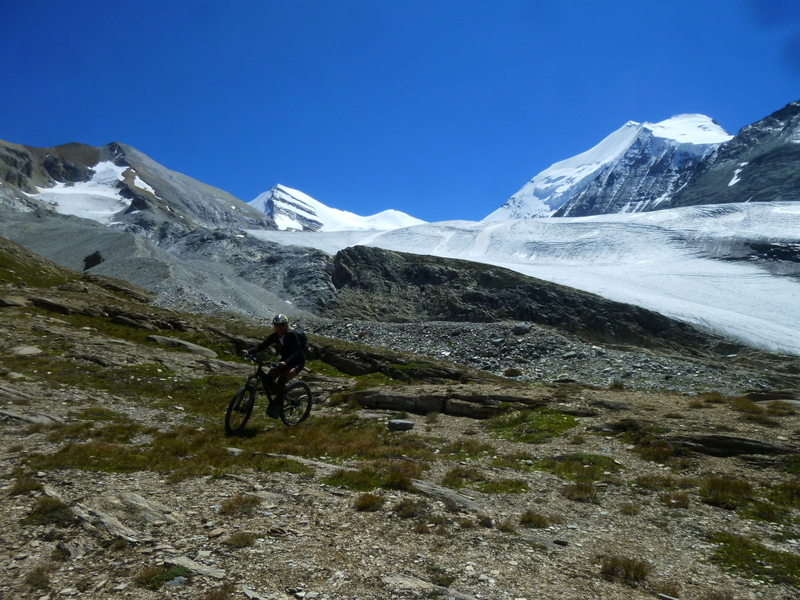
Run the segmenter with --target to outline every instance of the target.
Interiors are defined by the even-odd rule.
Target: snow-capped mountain
[[[41,207],[47,207],[61,214],[87,218],[109,226],[162,240],[200,228],[250,229],[274,226],[268,217],[230,194],[182,174],[168,169],[132,147],[117,143],[96,147],[75,143],[49,148],[36,148],[0,142],[0,200],[17,210],[28,211]]]
[[[650,210],[661,200],[670,196],[688,177],[695,165],[722,143],[732,137],[712,120],[702,115],[688,114],[676,116],[656,124],[629,122],[589,150],[569,159],[556,163],[533,178],[496,211],[486,217],[485,221],[553,216],[574,216],[615,212]]]
[[[381,230],[387,230],[425,223],[398,210],[387,210],[368,217],[358,216],[353,213],[329,207],[302,192],[284,186],[279,184],[260,195],[248,204],[272,218],[280,230],[309,231]]]
[[[698,166],[697,171],[687,186],[676,193],[667,207],[742,202],[800,201],[800,102],[793,102],[765,118],[741,129],[732,140],[722,145]]]

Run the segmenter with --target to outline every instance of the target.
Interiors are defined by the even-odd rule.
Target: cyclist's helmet
[[[289,318],[282,314],[276,314],[272,321],[273,324],[288,324]]]

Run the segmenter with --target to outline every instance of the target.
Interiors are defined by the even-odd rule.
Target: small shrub
[[[564,523],[564,519],[560,516],[546,515],[528,510],[520,518],[520,524],[532,528],[547,528],[554,524],[560,524]]]
[[[674,581],[668,581],[666,582],[662,582],[655,586],[656,591],[660,594],[666,595],[670,597],[675,598],[679,597],[681,591],[681,587],[679,583]]]
[[[601,574],[608,579],[619,579],[629,584],[636,586],[643,582],[652,571],[654,567],[646,561],[619,556],[610,556],[608,557],[603,557],[601,564]]]
[[[472,519],[466,517],[458,520],[457,525],[462,529],[470,529],[475,528],[476,524]]]
[[[9,493],[11,496],[22,495],[26,495],[34,491],[39,491],[43,489],[43,484],[39,481],[29,477],[21,477],[16,480]]]
[[[516,535],[517,533],[516,529],[513,523],[509,520],[505,520],[497,524],[496,528],[500,531],[511,534]]]
[[[49,588],[51,584],[50,575],[56,568],[56,566],[52,564],[47,563],[37,565],[29,572],[25,576],[24,581],[27,585],[35,590],[44,590]]]
[[[32,510],[25,518],[19,522],[23,525],[55,525],[61,527],[68,527],[79,521],[69,506],[61,501],[47,496],[41,496]]]
[[[434,566],[429,566],[427,569],[430,581],[433,584],[441,587],[448,588],[457,578],[451,575],[444,569]]]
[[[641,511],[640,507],[634,504],[626,503],[619,506],[620,513],[630,516],[640,515]]]
[[[431,530],[429,526],[424,521],[420,521],[414,524],[414,532],[421,534],[430,534]]]
[[[256,534],[249,532],[236,532],[224,539],[221,543],[233,548],[240,548],[252,546],[255,542],[257,538]]]
[[[567,499],[579,502],[585,502],[592,503],[596,501],[597,497],[597,491],[594,485],[590,482],[579,482],[565,486],[562,490],[562,493]]]
[[[404,519],[417,518],[423,518],[428,515],[428,510],[423,502],[407,499],[403,499],[398,502],[392,507],[392,511],[400,517]]]
[[[625,390],[625,386],[623,382],[619,380],[615,380],[610,384],[609,389],[613,391],[623,391]]]
[[[260,498],[255,496],[237,494],[224,502],[221,506],[220,511],[221,514],[230,515],[250,514],[254,508],[260,505],[264,501]]]
[[[285,472],[299,474],[309,474],[313,472],[312,468],[296,460],[287,458],[268,458],[257,465],[257,470],[264,472]]]
[[[456,489],[463,488],[467,482],[480,482],[486,480],[485,476],[478,470],[473,468],[469,468],[461,466],[457,466],[449,470],[444,476],[441,483],[446,486]]]
[[[358,511],[369,512],[374,512],[380,510],[387,500],[382,496],[370,493],[366,493],[359,496],[354,502],[353,508]]]
[[[477,516],[478,520],[478,524],[482,527],[487,528],[493,528],[493,521],[491,517],[487,515],[481,514]]]
[[[552,473],[562,478],[577,481],[596,481],[602,479],[608,473],[616,473],[622,468],[609,457],[582,453],[574,453],[566,455],[558,456],[533,462],[537,468]]]

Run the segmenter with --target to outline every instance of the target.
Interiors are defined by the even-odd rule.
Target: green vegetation
[[[55,525],[59,527],[68,527],[76,523],[78,519],[68,505],[57,499],[46,496],[40,496],[37,500],[35,506],[27,516],[19,522],[23,525]]]
[[[579,482],[567,485],[562,489],[562,493],[567,499],[578,502],[594,503],[597,498],[597,490],[592,482],[580,481]]]
[[[376,494],[366,493],[361,495],[354,501],[353,508],[358,511],[367,512],[374,512],[380,510],[387,500],[384,497]]]
[[[227,515],[247,515],[252,513],[253,509],[260,505],[263,501],[261,498],[249,495],[237,494],[224,502],[220,508],[220,513]]]
[[[327,477],[323,478],[323,482],[332,485],[337,485],[360,491],[369,491],[378,488],[397,490],[416,491],[412,480],[420,475],[424,469],[422,465],[404,460],[380,460],[361,464],[358,469],[339,470]]]
[[[556,515],[548,515],[528,510],[520,518],[520,524],[532,528],[547,528],[555,524],[562,524],[566,521],[561,517]]]
[[[718,545],[713,554],[712,560],[736,575],[752,578],[779,584],[785,584],[796,587],[800,586],[800,557],[795,554],[767,548],[754,539],[725,532],[717,532],[709,536],[710,541]]]
[[[164,584],[178,577],[183,577],[188,578],[193,574],[190,570],[184,567],[178,566],[151,566],[142,570],[134,576],[134,581],[141,586],[151,590],[157,590]]]
[[[564,479],[575,481],[597,481],[618,472],[621,468],[614,460],[606,456],[578,453],[571,454],[533,461],[537,469],[552,473]]]
[[[630,585],[637,586],[643,582],[653,570],[653,566],[647,561],[614,555],[601,558],[601,574],[608,579],[618,579]]]
[[[232,548],[240,548],[252,546],[255,542],[257,538],[256,534],[249,532],[236,532],[222,540],[222,543]]]
[[[493,417],[486,422],[484,428],[493,436],[514,441],[535,444],[542,443],[552,438],[557,437],[577,425],[577,418],[545,407],[538,407],[531,410],[512,413]]]
[[[464,438],[459,438],[440,448],[440,456],[444,458],[450,458],[456,460],[462,460],[466,458],[476,458],[480,456],[494,451],[494,448],[491,444],[475,440]]]

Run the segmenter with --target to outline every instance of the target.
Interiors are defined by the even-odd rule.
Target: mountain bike
[[[269,386],[265,389],[260,375],[263,371],[265,363],[256,357],[248,356],[243,357],[256,365],[256,370],[248,376],[246,382],[234,395],[228,406],[225,418],[225,428],[227,434],[242,432],[253,412],[256,396],[260,391],[266,395],[271,405],[273,398],[278,396],[277,385],[273,382],[269,382]],[[296,380],[287,384],[279,410],[279,416],[282,422],[288,426],[298,425],[309,416],[312,405],[312,393],[309,385],[302,381]],[[278,363],[273,363],[270,368],[276,367]]]

